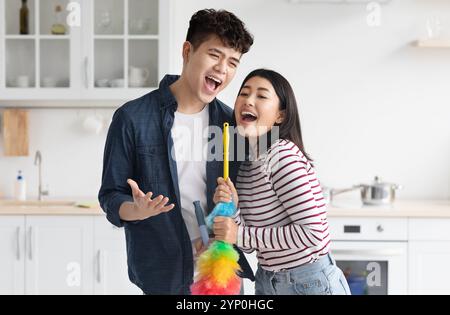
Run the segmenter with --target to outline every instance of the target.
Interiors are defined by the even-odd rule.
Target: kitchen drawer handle
[[[101,250],[98,250],[97,255],[97,282],[100,283],[101,283]]]
[[[85,80],[85,84],[86,88],[89,88],[89,58],[87,57],[85,57],[84,62],[84,70]]]
[[[16,232],[16,242],[17,240],[16,247],[16,257],[19,262],[21,260],[20,251],[20,234],[21,228],[19,227],[17,227]]]
[[[33,247],[32,249],[33,245],[33,228],[31,227],[29,227],[29,242],[28,246],[29,252],[29,260],[33,260]]]
[[[367,256],[400,256],[405,254],[403,250],[397,249],[387,249],[383,250],[332,250],[332,253],[338,255],[343,255],[362,256],[360,255]]]

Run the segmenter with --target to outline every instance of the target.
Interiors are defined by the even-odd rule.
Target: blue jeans
[[[259,265],[256,275],[255,294],[258,295],[351,295],[350,289],[343,273],[337,266],[335,260],[328,254],[317,261],[313,263],[300,266],[292,269],[275,272],[264,270]]]

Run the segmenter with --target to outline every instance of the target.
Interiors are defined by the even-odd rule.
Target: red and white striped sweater
[[[241,165],[236,182],[236,187],[239,197],[239,210],[234,218],[239,226],[237,246],[248,253],[256,250],[259,263],[266,270],[275,271],[294,268],[301,265],[314,262],[328,253],[330,245],[330,237],[325,202],[320,185],[313,167],[295,144],[286,140],[278,140],[268,151],[256,161],[246,162]]]

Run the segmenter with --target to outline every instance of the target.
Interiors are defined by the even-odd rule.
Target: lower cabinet
[[[104,217],[96,217],[94,220],[94,229],[95,233],[94,242],[94,294],[99,295],[141,295],[142,291],[129,281],[128,275],[127,258],[124,231],[108,223]]]
[[[75,217],[25,216],[25,249],[24,253],[25,271],[25,294],[44,295],[50,294],[69,295],[88,294],[92,293],[93,284],[92,280],[93,274],[91,265],[93,249],[93,238],[92,217]]]
[[[0,251],[1,255],[0,264],[0,295],[10,295],[8,294],[20,295],[25,293],[25,277],[23,243],[23,235],[25,223],[25,218],[22,216],[4,216],[0,218]]]
[[[409,286],[410,284],[409,294],[420,295],[450,295],[450,271],[448,267],[450,259],[450,219],[411,219],[409,224],[410,230],[409,251]]]
[[[127,270],[125,238],[123,229],[115,228],[102,216],[0,216],[0,251],[2,256],[0,260],[0,295],[12,294],[17,295],[25,294],[32,295],[68,295],[115,294],[119,295],[136,294],[143,293],[128,280]]]
[[[127,263],[126,245],[124,231],[111,225],[104,216],[44,216],[18,215],[18,216],[0,216],[0,295],[12,294],[17,295],[25,294],[36,295],[58,294],[71,295],[124,295],[143,294],[140,290],[129,281]],[[404,260],[404,266],[396,266],[407,271],[408,294],[450,294],[450,272],[447,265],[450,260],[450,219],[420,219],[407,219],[407,241],[405,247],[407,259]],[[244,280],[244,290],[247,295],[254,295],[254,283]],[[255,255],[246,255],[256,272],[257,262]],[[389,229],[378,229],[379,234],[388,233]],[[385,240],[379,240],[386,245],[385,251],[391,243]],[[356,248],[348,248],[348,251],[355,252]],[[339,229],[334,234],[339,237]],[[380,219],[373,219],[376,224]],[[405,282],[394,277],[398,281]]]

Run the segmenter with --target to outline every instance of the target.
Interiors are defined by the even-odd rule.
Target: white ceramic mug
[[[16,80],[16,86],[20,88],[25,88],[29,87],[30,83],[29,81],[29,77],[25,75],[20,75],[22,76],[18,76]]]
[[[150,71],[147,68],[130,67],[129,72],[129,82],[130,86],[135,87],[140,87],[144,86],[150,75]]]

